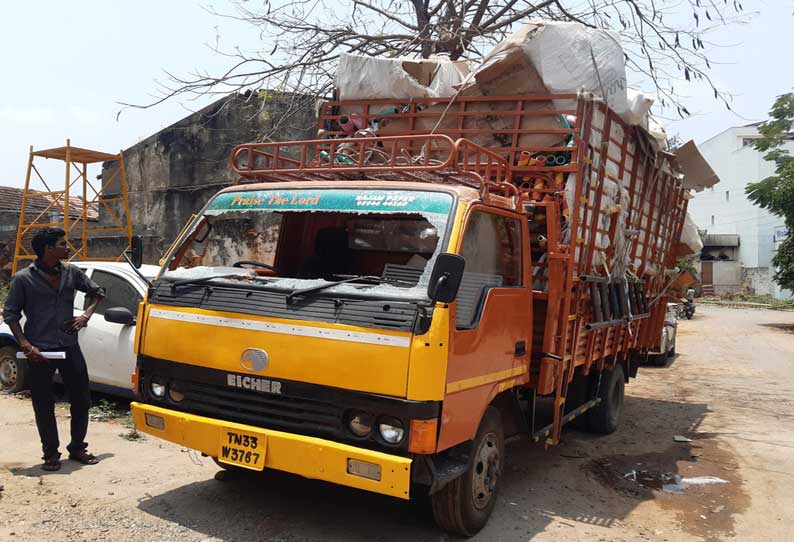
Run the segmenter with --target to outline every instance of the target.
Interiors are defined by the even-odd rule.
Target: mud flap
[[[628,382],[630,378],[636,378],[638,373],[638,369],[640,365],[647,363],[648,357],[649,356],[648,352],[634,351],[630,351],[625,358],[625,369],[624,373],[626,382]]]
[[[467,441],[438,454],[414,456],[414,468],[412,474],[412,482],[424,485],[429,487],[428,495],[436,493],[448,484],[461,476],[468,470],[469,460],[473,445],[473,441]]]

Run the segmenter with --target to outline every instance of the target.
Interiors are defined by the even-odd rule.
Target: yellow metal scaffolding
[[[66,233],[66,240],[72,252],[70,260],[123,261],[123,253],[131,247],[132,227],[129,209],[128,189],[122,153],[112,154],[75,147],[67,140],[66,146],[37,151],[31,145],[21,206],[14,253],[13,272],[17,271],[22,262],[34,260],[36,256],[26,241],[37,228],[61,227]],[[117,257],[92,257],[89,251],[89,237],[96,233],[107,234],[116,233],[126,238],[124,249]],[[65,165],[64,190],[53,190],[40,173],[35,164],[36,157],[63,161]],[[88,164],[117,161],[118,169],[97,189],[89,180],[87,174]],[[102,227],[89,227],[89,211],[95,207],[106,212],[110,225]],[[37,208],[35,217],[28,222],[28,206],[32,198],[41,198],[50,203],[40,212]],[[31,176],[33,172],[39,178],[45,190],[35,190],[31,188]],[[111,188],[119,188],[114,193]]]

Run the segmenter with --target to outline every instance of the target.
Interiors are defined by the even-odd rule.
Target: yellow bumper
[[[284,471],[311,478],[405,499],[409,499],[411,459],[356,447],[319,438],[305,436],[213,419],[133,402],[131,408],[133,419],[138,430],[201,452],[213,457],[218,457],[222,432],[228,429],[235,429],[263,436],[266,440],[264,467]],[[380,481],[348,473],[350,459],[380,465]],[[146,424],[145,416],[148,412],[165,420],[162,431]]]

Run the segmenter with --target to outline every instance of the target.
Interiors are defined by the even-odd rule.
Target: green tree
[[[794,290],[794,158],[784,146],[794,140],[794,93],[787,93],[777,98],[770,112],[770,120],[759,124],[759,130],[762,136],[752,144],[758,150],[766,153],[763,158],[776,164],[775,175],[754,183],[749,183],[745,189],[750,200],[773,213],[783,217],[789,234],[781,244],[772,262],[777,268],[774,279],[783,288]]]

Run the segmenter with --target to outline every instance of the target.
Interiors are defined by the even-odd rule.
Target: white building
[[[708,231],[702,259],[713,258],[714,262],[703,267],[705,285],[712,267],[714,289],[718,293],[748,288],[758,294],[770,294],[782,299],[792,297],[792,292],[782,290],[771,280],[774,272],[771,262],[777,246],[785,233],[783,218],[772,214],[750,202],[745,194],[745,186],[775,174],[775,164],[763,159],[763,154],[749,144],[760,135],[755,124],[727,129],[698,146],[700,152],[720,179],[719,183],[697,194],[689,205],[689,212],[700,228]],[[794,142],[787,145],[794,155]]]

